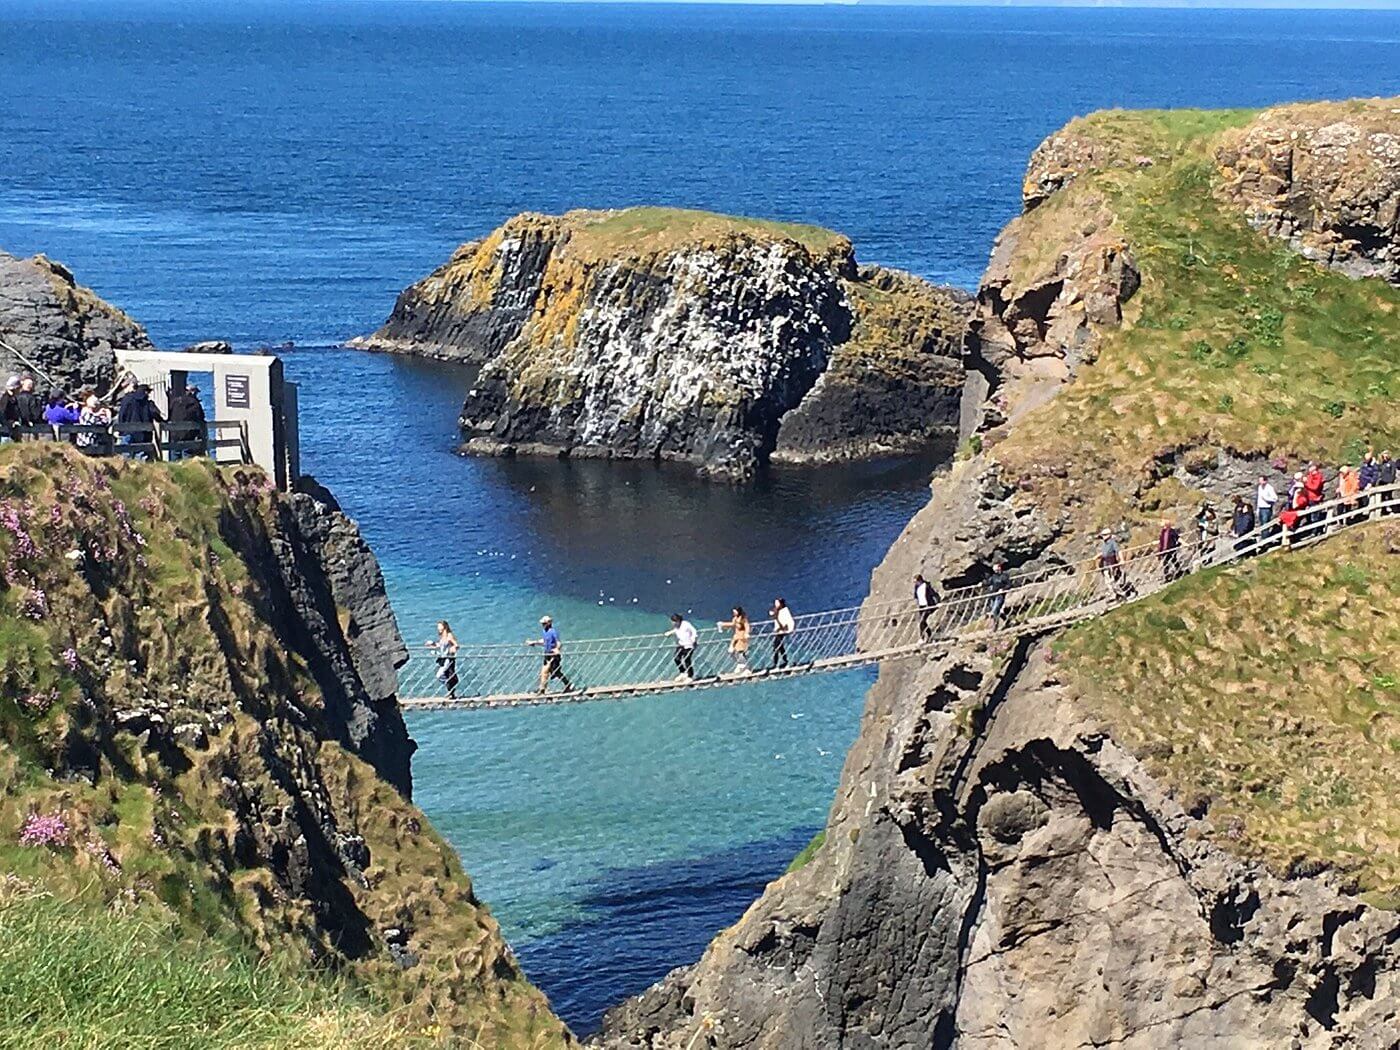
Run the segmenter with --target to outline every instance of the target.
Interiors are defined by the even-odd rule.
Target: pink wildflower
[[[76,649],[69,647],[63,650],[61,654],[62,661],[69,671],[77,671],[79,657]]]
[[[49,613],[49,605],[46,593],[42,588],[35,587],[29,591],[20,602],[20,610],[23,615],[34,620],[44,619]]]
[[[60,694],[56,688],[45,691],[37,691],[20,699],[19,704],[26,711],[35,717],[41,717],[49,711],[61,698]]]
[[[70,830],[61,813],[43,815],[32,811],[26,818],[20,833],[19,844],[29,847],[48,846],[54,848],[67,847],[70,837]]]

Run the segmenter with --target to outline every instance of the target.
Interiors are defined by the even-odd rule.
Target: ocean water
[[[421,643],[444,615],[467,641],[524,638],[545,610],[571,635],[663,627],[673,609],[710,620],[738,601],[758,610],[780,592],[799,610],[858,602],[874,564],[927,493],[929,461],[775,474],[744,490],[702,485],[683,472],[638,465],[462,460],[449,452],[466,377],[453,367],[339,350],[336,343],[377,326],[400,288],[517,211],[664,203],[817,223],[851,234],[861,257],[971,288],[998,229],[1017,209],[1020,176],[1033,145],[1073,115],[1106,106],[1258,105],[1303,98],[1400,93],[1400,13],[346,2],[234,3],[0,1],[0,248],[50,254],[143,322],[162,346],[220,337],[244,346],[294,341],[285,365],[301,386],[303,465],[332,487],[378,551],[407,637]],[[414,716],[416,798],[460,852],[531,974],[570,1022],[587,1032],[605,1007],[696,957],[713,933],[734,919],[821,824],[870,679],[856,672],[821,680],[553,710]]]

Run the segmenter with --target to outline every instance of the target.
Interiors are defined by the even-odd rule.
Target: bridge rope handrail
[[[451,666],[456,687],[450,690],[435,646],[414,647],[399,677],[403,706],[507,706],[545,702],[565,702],[729,684],[800,673],[840,669],[919,652],[932,644],[972,636],[1012,635],[1087,618],[1114,605],[1147,595],[1195,570],[1244,558],[1278,547],[1311,543],[1338,530],[1400,509],[1400,484],[1370,487],[1354,499],[1335,499],[1310,506],[1293,530],[1286,530],[1277,518],[1247,534],[1181,542],[1175,550],[1162,553],[1154,541],[1120,549],[1117,565],[1103,567],[1097,555],[1074,561],[1059,561],[1011,573],[1008,587],[991,590],[984,581],[947,589],[930,609],[919,609],[910,596],[794,616],[794,628],[782,638],[786,661],[754,673],[728,663],[729,633],[712,626],[698,628],[696,680],[675,680],[674,645],[662,632],[563,641],[561,671],[577,689],[540,696],[538,682],[542,651],[519,642],[461,645]],[[777,624],[771,619],[751,622],[749,657],[778,640]],[[715,668],[715,653],[729,670]]]

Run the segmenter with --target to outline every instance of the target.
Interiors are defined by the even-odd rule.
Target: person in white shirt
[[[670,618],[673,627],[665,634],[674,636],[676,641],[674,661],[679,672],[676,681],[694,680],[696,676],[693,663],[695,650],[698,640],[698,632],[692,624],[678,613],[673,613]]]
[[[933,632],[929,622],[937,599],[932,586],[921,574],[914,576],[913,596],[919,611],[919,628],[921,639],[928,642],[932,637]]]
[[[773,669],[790,666],[787,648],[788,639],[795,630],[795,619],[783,598],[777,597],[770,613],[775,622],[773,641]]]
[[[1266,477],[1259,477],[1257,486],[1255,506],[1256,514],[1256,525],[1261,527],[1267,524],[1272,520],[1279,497],[1275,489],[1269,482]]]

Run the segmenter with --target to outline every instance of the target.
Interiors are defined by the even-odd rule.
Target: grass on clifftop
[[[1140,475],[1156,453],[1173,448],[1227,448],[1242,452],[1353,462],[1364,445],[1400,447],[1400,376],[1400,291],[1379,280],[1353,280],[1309,262],[1279,240],[1252,230],[1233,206],[1216,197],[1215,151],[1222,137],[1254,116],[1248,111],[1110,112],[1075,121],[1067,130],[1105,143],[1105,151],[1122,159],[1054,194],[1024,219],[1021,240],[1025,266],[1089,214],[1107,209],[1135,258],[1144,282],[1127,307],[1129,324],[1104,334],[1100,353],[1053,402],[1027,416],[996,453],[1013,470],[1066,462],[1075,473],[1126,480]]]
[[[613,211],[570,211],[561,220],[574,231],[570,244],[571,250],[599,257],[610,257],[621,253],[638,254],[662,253],[684,245],[716,241],[735,233],[770,239],[796,241],[818,256],[850,245],[843,235],[817,226],[727,215],[697,210],[645,206]]]
[[[187,940],[145,908],[116,910],[86,901],[60,900],[19,879],[7,878],[0,888],[0,1048],[80,1047],[86,1050],[177,1050],[195,1046],[212,1050],[322,1050],[376,1050],[387,1045],[412,1046],[407,1033],[386,1015],[354,1000],[337,983],[279,967],[212,940]]]
[[[1212,831],[1235,850],[1261,858],[1280,872],[1309,870],[1323,863],[1346,870],[1374,903],[1400,908],[1400,807],[1394,803],[1400,760],[1400,524],[1377,523],[1292,554],[1277,554],[1186,578],[1159,594],[1072,629],[1057,647],[1068,681],[1113,728],[1115,738],[1136,752],[1187,806],[1206,797]]]

